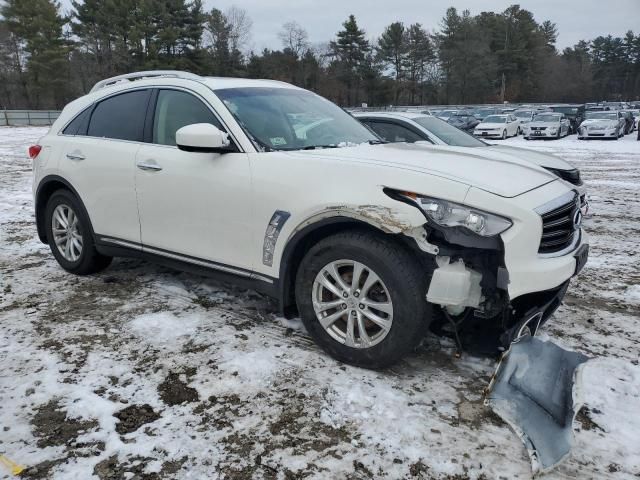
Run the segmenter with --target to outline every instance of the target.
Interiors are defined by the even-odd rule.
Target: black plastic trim
[[[96,247],[99,253],[109,256],[118,257],[136,258],[168,267],[177,270],[208,277],[223,282],[254,290],[266,295],[276,300],[279,298],[279,293],[280,287],[277,279],[273,279],[273,284],[250,276],[244,276],[218,270],[212,267],[207,267],[171,258],[139,249],[112,244],[108,244],[101,242],[97,242]]]

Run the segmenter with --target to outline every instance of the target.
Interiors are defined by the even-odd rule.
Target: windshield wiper
[[[370,140],[367,142],[371,145],[376,145],[389,143],[388,141],[380,140]]]

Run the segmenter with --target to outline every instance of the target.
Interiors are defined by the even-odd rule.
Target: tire
[[[504,140],[508,139],[507,138],[507,130],[504,130],[502,134],[502,135],[501,139]]]
[[[98,272],[106,268],[112,262],[112,257],[104,256],[98,253],[96,249],[88,217],[84,212],[84,209],[75,195],[67,190],[58,190],[52,194],[47,204],[45,215],[45,226],[48,242],[53,255],[62,268],[71,273],[78,275],[85,275]],[[65,233],[61,233],[64,222],[58,219],[68,220],[71,218],[71,230],[67,229]],[[68,238],[71,234],[72,240],[58,242],[57,239]],[[54,222],[57,228],[54,234]],[[72,225],[76,225],[75,231]],[[68,244],[69,248],[65,248]]]
[[[520,127],[518,127],[516,133],[515,137],[516,136],[517,137],[521,134],[521,130]]]
[[[320,241],[309,250],[301,263],[296,276],[296,302],[304,325],[317,344],[333,357],[342,362],[365,368],[376,369],[384,368],[394,364],[418,345],[426,332],[432,317],[430,304],[425,301],[429,276],[426,268],[403,246],[395,241],[374,233],[355,230],[337,234]],[[339,289],[334,294],[321,284],[319,278],[326,279],[335,287],[338,283],[331,274],[325,274],[337,265],[337,274],[348,289]],[[370,309],[361,302],[391,302],[391,316],[380,310]],[[367,270],[373,272],[382,281],[367,290]],[[357,284],[351,284],[355,267],[353,262],[357,262],[363,269]],[[339,303],[324,311],[314,309],[314,302]],[[387,321],[385,329],[366,316],[373,314]],[[319,318],[338,318],[324,328]],[[354,326],[353,333],[348,340],[347,332],[350,318]],[[360,319],[366,333],[366,341],[360,333]]]

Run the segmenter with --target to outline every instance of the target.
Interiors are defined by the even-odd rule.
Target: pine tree
[[[32,0],[28,2],[17,0],[6,0],[0,9],[0,14],[4,18],[3,22],[16,43],[16,54],[26,59],[26,66],[20,59],[19,61],[27,105],[31,108],[44,108],[49,105],[60,107],[65,103],[66,97],[65,73],[68,69],[67,57],[69,49],[63,35],[63,27],[66,21],[59,13],[59,4],[52,0]]]
[[[401,85],[407,60],[408,47],[407,42],[408,41],[405,28],[402,22],[394,22],[385,28],[381,36],[378,40],[377,53],[382,62],[393,70],[394,78],[394,103],[398,104],[401,89]]]
[[[363,63],[370,50],[370,46],[365,37],[365,32],[359,28],[354,15],[350,15],[347,21],[343,22],[343,30],[339,31],[336,36],[336,40],[330,43],[330,47],[336,59],[335,68],[337,69],[339,78],[346,85],[346,105],[358,104],[359,99],[359,90],[362,79],[362,71]]]

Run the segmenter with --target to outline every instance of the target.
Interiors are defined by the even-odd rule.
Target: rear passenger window
[[[149,90],[138,90],[111,97],[97,104],[91,117],[87,135],[97,137],[135,141],[142,141],[145,118],[149,94]]]
[[[194,96],[186,92],[175,90],[160,90],[158,94],[154,117],[153,140],[153,144],[169,145],[176,146],[176,131],[184,126],[197,123],[208,123],[212,124],[221,130],[223,130],[222,126],[210,109],[201,101]]]

